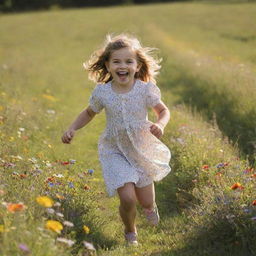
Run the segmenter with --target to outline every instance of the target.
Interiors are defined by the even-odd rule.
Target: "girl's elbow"
[[[89,105],[89,107],[85,109],[85,111],[87,114],[91,119],[94,118],[94,117],[97,113],[93,111],[90,107]]]

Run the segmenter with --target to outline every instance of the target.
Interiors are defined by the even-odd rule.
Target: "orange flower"
[[[58,199],[63,200],[65,199],[65,197],[57,193],[56,196]]]
[[[238,188],[242,190],[243,188],[244,190],[244,188],[241,184],[237,182],[238,183],[233,184],[231,187],[232,190],[238,189]]]
[[[19,211],[21,211],[25,209],[25,205],[23,203],[13,204],[11,203],[7,205],[7,209],[8,211],[13,213]]]
[[[25,174],[20,174],[20,178],[23,179],[27,177],[27,175]]]
[[[205,169],[209,169],[209,166],[207,165],[203,165],[202,168]]]
[[[256,206],[256,200],[253,200],[252,205]]]
[[[84,188],[84,190],[89,190],[91,188],[87,185],[85,185]]]

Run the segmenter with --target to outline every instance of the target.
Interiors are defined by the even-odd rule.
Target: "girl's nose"
[[[126,63],[125,62],[121,62],[120,67],[124,68],[127,67]]]

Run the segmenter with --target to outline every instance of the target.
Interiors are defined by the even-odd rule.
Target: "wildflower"
[[[47,208],[46,211],[50,214],[54,214],[55,212],[56,211],[52,208]]]
[[[71,240],[64,238],[58,237],[56,240],[56,241],[61,242],[67,244],[69,247],[73,246],[73,245],[75,242]]]
[[[19,250],[20,248],[23,252],[27,253],[30,253],[30,251],[28,247],[26,246],[28,245],[23,244],[19,244],[18,248],[19,246]]]
[[[215,167],[217,168],[221,168],[225,166],[225,164],[224,163],[220,163]]]
[[[28,161],[30,161],[35,164],[36,162],[37,164],[37,159],[33,157],[31,158],[29,158]]]
[[[244,190],[244,188],[241,184],[237,182],[238,183],[233,184],[231,187],[232,190],[238,189],[238,188],[242,190],[243,188]]]
[[[72,159],[68,162],[70,162],[70,164],[75,164],[76,160]]]
[[[51,187],[55,186],[55,184],[51,182],[50,182],[47,184]]]
[[[27,177],[27,175],[25,174],[21,174],[19,175],[21,179],[23,179]]]
[[[57,202],[53,205],[56,207],[60,207],[62,205],[58,202]]]
[[[74,188],[74,186],[73,182],[68,182],[68,186],[71,188]]]
[[[65,176],[61,174],[53,174],[54,177],[59,178],[63,178]]]
[[[90,250],[94,250],[95,251],[96,250],[92,243],[86,242],[88,241],[83,241],[83,245],[84,245],[86,249]]]
[[[4,167],[9,168],[14,168],[16,165],[13,163],[6,163],[5,162]]]
[[[256,216],[255,216],[250,219],[256,221]]]
[[[62,213],[58,212],[56,212],[56,215],[59,217],[63,218],[64,216]]]
[[[46,183],[47,181],[51,182],[54,182],[55,180],[55,178],[53,177],[49,177],[46,179]]]
[[[49,206],[49,208],[53,206],[54,202],[50,197],[44,196],[40,196],[36,198],[37,203],[43,206],[48,208]]]
[[[66,198],[64,196],[57,193],[56,196],[58,199],[63,200]]]
[[[91,176],[94,172],[94,170],[93,169],[89,169],[88,172]]]
[[[61,162],[61,165],[69,165],[71,163],[68,161],[63,161],[65,162]]]
[[[46,167],[51,168],[52,166],[52,164],[48,161],[44,164],[46,164]],[[49,146],[49,145],[48,144],[48,146]]]
[[[202,169],[209,169],[209,166],[208,165],[204,165],[203,164]]]
[[[72,222],[68,221],[64,221],[63,224],[66,226],[70,227],[74,227],[74,224]]]
[[[253,200],[252,205],[256,206],[256,200]]]
[[[87,185],[85,185],[84,188],[84,190],[89,190],[91,188]]]
[[[83,228],[84,232],[87,234],[89,234],[90,230],[88,226],[84,225]]]
[[[22,203],[12,204],[14,203],[11,203],[7,204],[7,209],[8,211],[13,213],[19,211],[21,211],[25,209],[25,205]]]
[[[45,225],[47,229],[51,230],[57,233],[60,233],[63,228],[62,224],[60,222],[53,220],[49,220],[45,223],[47,224]]]

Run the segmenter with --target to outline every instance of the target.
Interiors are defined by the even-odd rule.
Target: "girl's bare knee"
[[[134,184],[132,183],[126,183],[124,186],[118,189],[118,191],[121,207],[127,210],[128,210],[132,208],[136,205],[136,196],[134,188]]]

